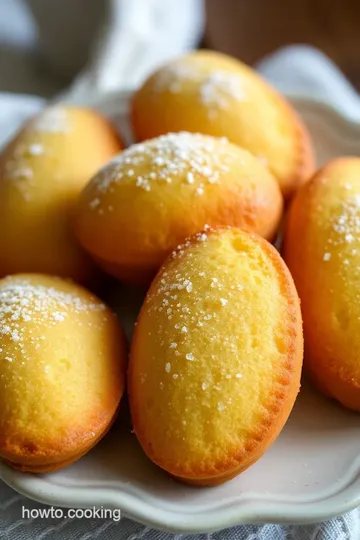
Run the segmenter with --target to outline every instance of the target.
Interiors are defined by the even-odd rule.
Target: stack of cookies
[[[315,172],[313,147],[306,129],[291,105],[252,70],[235,59],[211,51],[198,51],[159,68],[133,96],[130,115],[135,141],[128,149],[107,120],[94,111],[60,105],[45,110],[28,123],[0,155],[0,416],[0,458],[21,471],[42,472],[61,468],[81,457],[100,440],[113,423],[123,395],[126,376],[133,427],[142,449],[154,463],[182,482],[199,485],[216,485],[234,477],[258,460],[280,433],[299,393],[303,356],[303,323],[304,327],[306,371],[321,390],[351,409],[360,410],[360,368],[356,357],[360,344],[360,304],[357,300],[360,250],[360,159],[342,158]],[[107,273],[127,286],[145,288],[146,294],[131,341],[128,362],[125,336],[114,312],[89,290],[98,290]],[[285,232],[283,257],[274,246],[281,227]]]

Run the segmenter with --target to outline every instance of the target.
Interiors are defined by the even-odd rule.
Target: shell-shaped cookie
[[[237,229],[201,232],[178,249],[165,263],[152,284],[140,314],[132,343],[128,384],[132,417],[135,433],[148,457],[173,476],[185,482],[206,485],[218,484],[236,476],[259,458],[279,434],[292,408],[299,389],[303,350],[300,305],[291,276],[277,251],[265,240]]]

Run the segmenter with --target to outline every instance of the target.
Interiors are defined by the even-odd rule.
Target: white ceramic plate
[[[57,473],[38,476],[19,473],[0,463],[0,477],[17,491],[31,498],[48,504],[66,507],[96,507],[120,508],[123,514],[148,525],[178,533],[211,531],[245,523],[273,522],[278,523],[305,523],[323,520],[342,513],[360,505],[360,415],[348,412],[320,395],[305,383],[291,416],[279,438],[263,458],[236,479],[216,488],[197,488],[183,486],[173,481],[145,457],[130,430],[124,406],[122,416],[112,430],[96,448],[74,465]],[[360,155],[360,126],[347,120],[334,110],[323,104],[292,97],[293,102],[303,117],[313,136],[320,163],[339,155]],[[126,96],[111,95],[100,103],[89,103],[114,117],[120,128],[126,128]],[[141,301],[140,295],[128,290],[133,315]],[[129,314],[122,313],[129,331],[131,326]]]

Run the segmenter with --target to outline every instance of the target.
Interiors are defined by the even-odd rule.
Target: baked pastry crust
[[[46,472],[59,469],[78,459],[94,446],[105,434],[115,418],[124,389],[126,362],[125,339],[116,317],[101,301],[84,289],[64,280],[43,275],[30,274],[9,277],[0,281],[0,330],[1,338],[0,361],[0,458],[14,468],[31,472]]]
[[[2,152],[0,158],[0,278],[13,273],[32,272],[39,272],[69,277],[77,281],[85,283],[93,282],[95,271],[91,260],[81,248],[74,237],[72,227],[74,207],[81,190],[100,167],[124,147],[114,129],[107,120],[93,110],[57,105],[46,109],[26,124]]]
[[[162,136],[133,146],[123,152],[98,173],[81,194],[77,208],[75,230],[80,243],[93,257],[103,269],[124,281],[148,284],[171,251],[188,236],[201,230],[205,224],[212,226],[238,226],[257,233],[269,239],[275,238],[282,214],[283,202],[278,184],[266,168],[248,152],[225,140],[198,134],[184,132]]]
[[[212,51],[198,51],[169,62],[150,76],[135,94],[132,101],[132,124],[136,138],[141,141],[169,132],[182,131],[199,132],[219,137],[225,136],[232,142],[248,150],[265,161],[278,181],[285,199],[291,198],[297,188],[309,178],[314,169],[314,153],[309,135],[299,116],[285,98],[261,78],[249,67],[234,58]]]
[[[327,395],[337,400],[346,407],[360,412],[360,365],[359,361],[360,339],[360,310],[359,306],[360,258],[360,158],[340,158],[331,161],[318,171],[306,186],[300,189],[293,201],[287,223],[283,250],[285,259],[291,271],[301,299],[304,324],[305,346],[305,365],[307,372],[319,388]]]
[[[162,267],[151,286],[139,316],[132,343],[128,376],[131,414],[135,432],[144,451],[152,461],[183,482],[199,485],[215,485],[231,479],[254,463],[277,437],[289,415],[299,390],[303,351],[301,314],[298,297],[291,276],[277,251],[265,240],[235,228],[204,231],[194,236],[172,254]]]

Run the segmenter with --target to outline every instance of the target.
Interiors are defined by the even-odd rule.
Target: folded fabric
[[[304,45],[286,47],[263,59],[257,66],[259,72],[284,94],[310,98],[328,104],[337,110],[350,121],[360,122],[360,96],[338,68],[328,57],[318,50],[312,47]]]

